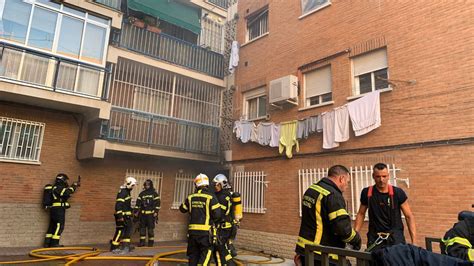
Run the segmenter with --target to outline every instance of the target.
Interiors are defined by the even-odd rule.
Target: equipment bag
[[[44,209],[47,209],[52,207],[53,201],[53,185],[49,184],[48,184],[46,185],[45,185],[43,193],[43,199],[42,204]]]

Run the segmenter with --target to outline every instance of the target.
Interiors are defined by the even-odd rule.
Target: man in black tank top
[[[414,217],[409,206],[405,192],[400,188],[392,186],[388,183],[390,178],[387,165],[379,163],[374,166],[373,171],[374,186],[364,188],[361,193],[361,204],[355,222],[355,230],[359,232],[363,224],[367,208],[369,211],[369,229],[367,235],[367,247],[371,247],[379,237],[379,233],[389,233],[388,239],[373,247],[372,251],[376,249],[401,243],[406,243],[404,235],[404,228],[401,216],[401,211],[405,216],[411,238],[412,244],[416,245],[416,229]]]

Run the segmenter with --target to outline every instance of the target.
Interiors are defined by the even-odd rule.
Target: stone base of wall
[[[42,210],[41,205],[37,204],[0,204],[0,220],[2,225],[0,228],[0,247],[29,247],[42,246],[49,221],[49,212]],[[65,229],[60,240],[61,244],[66,245],[103,244],[108,244],[115,231],[115,224],[111,211],[111,220],[106,222],[96,222],[80,221],[80,215],[81,209],[80,205],[73,205],[66,213]],[[155,229],[155,237],[156,241],[168,241],[185,240],[187,231],[186,224],[180,223],[169,223],[160,221]],[[135,229],[138,223],[134,225],[133,241],[138,241],[139,237],[139,233]]]
[[[236,240],[235,245],[239,248],[257,252],[263,252],[267,254],[277,255],[281,257],[288,258],[293,258],[295,254],[294,250],[296,244],[297,236],[283,234],[269,233],[251,230],[239,229]]]

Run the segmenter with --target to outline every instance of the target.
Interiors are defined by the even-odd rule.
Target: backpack
[[[44,209],[47,209],[52,207],[53,201],[53,185],[49,184],[46,184],[43,190],[43,199],[42,204]]]

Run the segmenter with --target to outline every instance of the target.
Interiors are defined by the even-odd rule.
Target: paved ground
[[[182,242],[161,242],[152,248],[137,248],[132,252],[126,255],[118,255],[108,252],[108,245],[80,245],[83,246],[94,247],[106,251],[98,256],[124,256],[147,257],[153,256],[157,253],[186,249],[186,243]],[[250,263],[245,263],[245,265],[258,265],[257,262],[265,262],[267,265],[270,261],[272,265],[278,265],[287,266],[294,265],[293,260],[284,260],[276,258],[271,258],[263,254],[259,254],[251,252],[239,250],[239,255],[237,258]],[[33,258],[28,256],[29,252],[39,247],[33,247],[31,248],[0,248],[0,260],[0,265],[7,265],[1,263],[2,262],[7,261],[28,260]],[[109,260],[99,261],[93,261],[89,260],[78,263],[75,265],[84,266],[112,266],[117,265],[124,266],[145,265],[146,261],[113,261]],[[18,265],[57,266],[64,265],[64,261],[57,261],[53,262],[49,262],[28,264],[15,264]],[[159,262],[159,266],[178,265],[187,265],[184,263]],[[54,251],[47,254],[64,255],[72,253],[68,251]],[[186,258],[185,253],[181,254],[170,256],[174,258]]]

